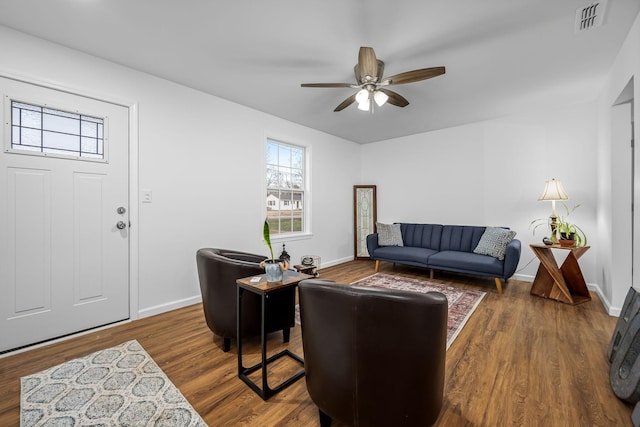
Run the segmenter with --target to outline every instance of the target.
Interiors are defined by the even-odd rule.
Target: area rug
[[[82,358],[76,359],[26,377],[21,378],[21,426],[206,426],[203,420],[175,386],[135,339],[111,348],[94,353]]]
[[[443,293],[446,297],[448,301],[448,320],[447,349],[448,349],[484,297],[486,293],[481,291],[469,290],[440,284],[432,282],[380,273],[377,273],[352,283],[361,286],[371,286],[425,293],[432,291],[437,291]],[[300,324],[299,307],[296,305],[296,322]]]

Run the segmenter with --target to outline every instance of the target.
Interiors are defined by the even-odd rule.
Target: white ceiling
[[[590,4],[591,0],[328,0],[317,1],[287,0],[0,0],[0,24],[233,101],[358,143],[367,143],[497,117],[531,108],[569,104],[594,99],[639,10],[640,0],[609,0],[604,25],[579,34],[574,33],[575,10]],[[321,82],[355,82],[353,71],[360,45],[373,47],[379,59],[385,61],[385,76],[419,68],[445,65],[447,74],[429,80],[391,87],[411,102],[405,109],[385,104],[372,115],[358,110],[355,103],[338,114],[332,110],[356,90],[347,88],[333,89],[301,88],[300,83]]]

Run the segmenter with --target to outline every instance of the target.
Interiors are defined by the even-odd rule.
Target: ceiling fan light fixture
[[[400,108],[406,107],[410,103],[403,96],[381,86],[399,85],[411,83],[429,79],[445,74],[446,70],[444,66],[417,69],[396,74],[390,77],[383,78],[384,62],[376,58],[375,53],[371,47],[360,47],[357,64],[354,66],[355,84],[347,83],[303,83],[301,87],[332,88],[360,88],[357,92],[346,99],[335,108],[335,112],[342,111],[354,102],[358,102],[358,109],[373,113],[376,106],[381,107],[387,103]],[[609,0],[592,0],[604,2]]]
[[[388,99],[388,95],[381,91],[378,90],[374,92],[374,99],[377,105],[380,107],[386,103]]]
[[[356,95],[355,99],[358,104],[362,104],[367,103],[368,105],[369,97],[369,90],[362,88]]]

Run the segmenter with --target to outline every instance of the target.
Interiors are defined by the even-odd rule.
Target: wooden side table
[[[539,260],[540,264],[530,292],[533,295],[551,299],[573,305],[579,304],[592,300],[579,265],[578,260],[589,248],[589,246],[575,247],[564,247],[556,244],[552,245],[532,245],[530,247]],[[557,249],[570,251],[567,257],[559,268],[555,258],[552,249]]]
[[[266,310],[266,299],[274,293],[295,287],[300,281],[311,278],[314,276],[286,270],[283,275],[283,280],[279,282],[267,282],[266,274],[238,279],[236,280],[237,286],[237,331],[238,365],[238,377],[243,381],[264,400],[265,400],[304,376],[305,372],[303,369],[273,388],[269,386],[267,375],[267,365],[272,362],[282,357],[287,356],[304,366],[304,359],[287,349],[267,358],[266,320],[268,314]],[[261,362],[249,367],[244,367],[242,359],[242,298],[245,291],[257,294],[261,297]],[[262,383],[261,387],[249,378],[248,375],[260,369],[262,373]],[[291,304],[295,304],[294,297]]]

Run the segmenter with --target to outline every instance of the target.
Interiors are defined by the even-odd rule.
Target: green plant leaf
[[[546,218],[542,218],[534,219],[529,225],[529,229],[531,229],[533,233],[532,233],[535,237],[536,231],[537,231],[539,227],[543,226],[547,228],[548,230],[549,226],[549,219],[548,217]]]
[[[577,225],[568,221],[567,219],[577,208],[581,206],[580,204],[575,205],[571,210],[565,203],[561,203],[564,210],[566,212],[564,216],[558,216],[557,221],[557,230],[560,232],[575,233],[576,246],[586,246],[587,242],[587,237],[583,230]]]
[[[268,221],[266,218],[264,222],[263,233],[263,238],[270,251],[271,257],[272,262],[275,262],[274,256],[270,239],[270,230],[269,226]]]

